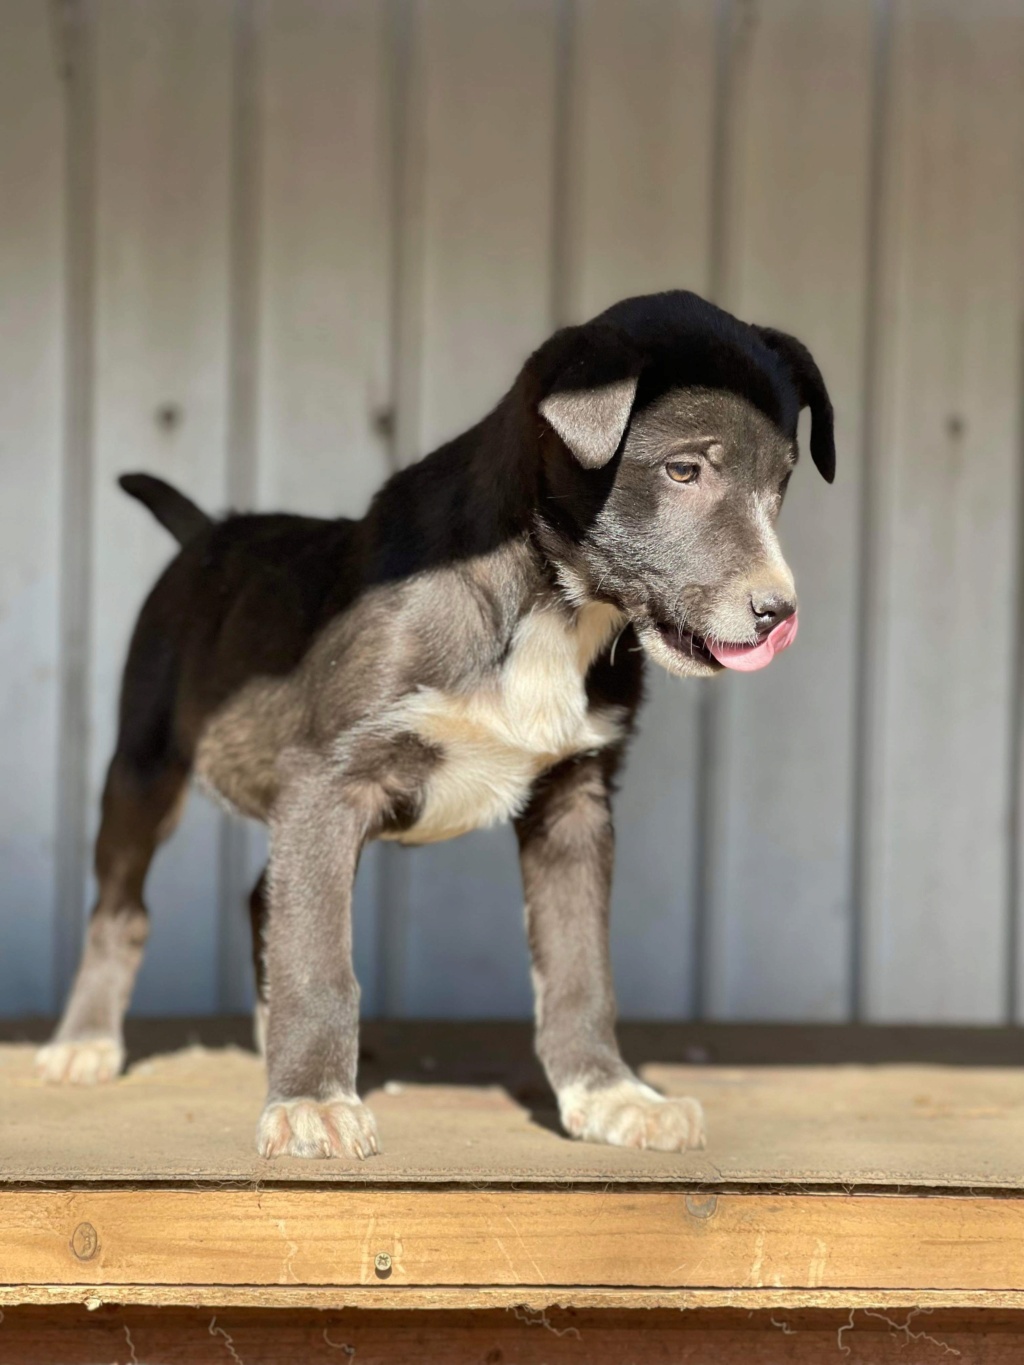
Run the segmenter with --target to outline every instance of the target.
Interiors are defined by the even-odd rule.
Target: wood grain
[[[53,73],[55,17],[32,0],[13,0],[0,6],[0,184],[4,185],[0,230],[0,508],[0,734],[0,866],[3,870],[4,949],[0,956],[0,999],[9,1013],[35,1007],[49,998],[53,947],[55,886],[53,848],[58,800],[59,573],[62,414],[59,400],[64,343],[63,280],[53,266],[61,251],[64,226],[61,197],[63,175],[62,91]]]
[[[231,1359],[246,1365],[310,1365],[349,1360],[385,1365],[442,1361],[447,1365],[548,1365],[552,1362],[585,1361],[590,1365],[644,1365],[648,1362],[685,1362],[689,1365],[771,1364],[818,1365],[824,1360],[917,1364],[951,1354],[976,1365],[1017,1365],[1024,1341],[1021,1313],[818,1312],[677,1312],[633,1310],[536,1313],[514,1305],[510,1310],[493,1312],[306,1312],[109,1309],[90,1314],[80,1309],[23,1309],[9,1314],[0,1333],[0,1365],[24,1365],[60,1361],[62,1365],[94,1365],[98,1361],[131,1361],[143,1365],[221,1365]]]
[[[0,1195],[0,1223],[5,1231],[2,1277],[7,1284],[187,1284],[387,1286],[482,1285],[891,1289],[1024,1290],[1024,1200],[1009,1197],[740,1194],[702,1195],[660,1191],[507,1191],[287,1188],[207,1190],[158,1189],[9,1190]],[[374,1268],[379,1252],[392,1258],[386,1277]]]
[[[872,1020],[1000,1021],[1006,1018],[1011,718],[1018,487],[1020,468],[1019,403],[1024,205],[1020,168],[1024,151],[1024,9],[993,0],[967,5],[944,0],[936,4],[895,6],[886,178],[878,412],[873,577],[868,789],[866,800],[865,1016]],[[955,647],[937,623],[935,610],[955,626]]]
[[[928,1310],[1024,1310],[1024,1291],[1005,1290],[839,1289],[720,1288],[708,1289],[595,1288],[580,1286],[449,1286],[374,1288],[363,1286],[329,1287],[207,1284],[102,1286],[79,1284],[0,1286],[0,1309],[25,1306],[82,1306],[92,1312],[109,1305],[152,1307],[192,1307],[252,1309],[270,1308],[330,1310],[351,1309],[404,1311],[421,1310],[439,1311],[526,1308],[534,1312],[557,1308],[626,1309],[692,1311],[740,1309],[746,1313],[784,1309],[840,1309]]]
[[[96,215],[95,422],[89,694],[91,702],[89,828],[94,833],[99,815],[99,795],[115,741],[117,695],[130,632],[145,596],[178,547],[150,515],[116,487],[116,476],[138,468],[165,477],[210,511],[222,510],[226,496],[230,170],[231,8],[192,0],[157,0],[139,7],[106,0],[96,7]],[[219,812],[203,799],[192,799],[172,843],[156,862],[146,888],[153,926],[137,989],[150,1008],[207,1011],[216,1007]]]
[[[783,547],[795,575],[801,606],[800,645],[757,676],[726,677],[717,685],[715,810],[706,994],[713,1018],[844,1018],[850,1003],[854,724],[857,671],[858,527],[864,334],[867,301],[872,5],[865,0],[776,0],[764,6],[735,54],[737,143],[731,168],[735,210],[728,237],[724,304],[745,319],[766,320],[806,341],[825,375],[836,411],[838,470],[835,486],[825,486],[807,455],[808,425],[801,425],[802,458],[779,525]]]

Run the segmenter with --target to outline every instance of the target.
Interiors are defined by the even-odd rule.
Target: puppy
[[[174,829],[191,776],[236,810],[269,823],[272,854],[251,903],[270,1092],[256,1132],[262,1156],[367,1157],[379,1149],[374,1117],[356,1095],[358,988],[351,962],[351,890],[361,849],[373,838],[419,845],[511,819],[518,837],[536,996],[536,1044],[568,1132],[581,1139],[667,1151],[703,1146],[703,1115],[694,1099],[664,1099],[630,1072],[618,1053],[607,937],[613,846],[610,792],[640,702],[644,657],[688,678],[762,667],[796,636],[796,592],[774,528],[797,456],[797,413],[811,408],[811,458],[829,483],[834,475],[833,411],[820,371],[804,345],[786,334],[745,324],[690,293],[672,292],[622,301],[588,324],[560,330],[529,358],[508,393],[478,425],[387,481],[361,521],[239,514],[214,522],[168,484],[139,473],[120,480],[182,544],[141,610],[125,665],[117,747],[107,776],[95,860],[99,891],[81,965],[59,1029],[38,1058],[44,1079],[84,1082],[112,1078],[123,1064],[122,1022],[148,933],[142,886],[155,848]]]

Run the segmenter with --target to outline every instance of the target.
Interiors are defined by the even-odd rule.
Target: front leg
[[[574,1137],[610,1144],[673,1151],[704,1146],[702,1108],[694,1099],[666,1099],[640,1081],[622,1061],[615,1037],[615,1005],[609,953],[608,926],[614,840],[604,757],[590,756],[561,764],[542,779],[517,824],[536,1001],[537,1051],[556,1095],[564,1127]]]
[[[359,989],[352,967],[351,899],[360,850],[371,829],[370,813],[325,761],[310,754],[292,760],[272,817],[266,959],[269,1012],[266,1040],[269,1092],[256,1137],[261,1156],[366,1157],[379,1151],[375,1120],[356,1094]]]

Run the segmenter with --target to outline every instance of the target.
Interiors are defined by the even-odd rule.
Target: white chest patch
[[[397,836],[402,842],[417,844],[441,840],[507,820],[522,811],[535,778],[548,767],[574,754],[600,749],[621,737],[623,718],[618,707],[589,708],[584,683],[589,666],[623,623],[620,613],[609,607],[597,603],[582,610],[573,622],[554,610],[536,610],[519,622],[504,667],[486,685],[464,695],[424,689],[402,703],[398,716],[422,739],[442,749],[442,760],[429,780],[422,814],[414,827]]]

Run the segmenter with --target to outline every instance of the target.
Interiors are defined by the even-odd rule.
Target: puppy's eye
[[[692,461],[671,461],[666,466],[666,471],[671,479],[679,483],[688,484],[694,484],[699,480],[700,472],[700,465]]]

